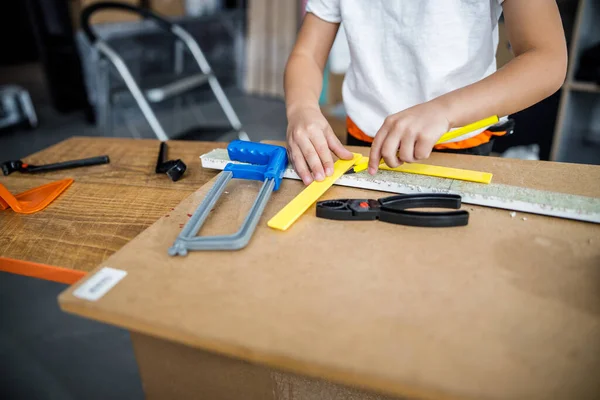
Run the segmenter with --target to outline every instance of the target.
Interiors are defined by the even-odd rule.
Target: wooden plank
[[[418,398],[538,399],[555,398],[595,399],[600,396],[597,374],[600,364],[600,300],[598,269],[600,232],[596,225],[539,216],[512,218],[507,211],[472,206],[469,226],[453,229],[416,228],[377,222],[341,222],[315,218],[313,207],[286,233],[267,228],[266,222],[305,187],[301,182],[286,179],[268,204],[249,246],[237,252],[192,252],[186,257],[169,257],[166,253],[181,229],[178,222],[197,207],[213,183],[208,183],[120,250],[100,265],[127,271],[127,276],[95,303],[78,299],[71,293],[78,285],[62,293],[58,301],[64,310],[149,335],[279,369],[390,394]],[[598,196],[598,167],[450,155],[434,157],[434,161],[447,159],[450,166],[492,171],[501,183]],[[210,235],[235,231],[258,191],[259,183],[234,180],[206,224],[203,234]],[[323,199],[355,197],[380,197],[383,193],[338,186],[331,188]]]
[[[181,158],[189,166],[183,179],[174,183],[165,174],[155,174],[154,170],[158,152],[159,141],[107,138],[72,138],[26,158],[26,162],[42,164],[108,154],[112,162],[106,165],[31,175],[15,173],[7,177],[0,177],[0,182],[14,194],[57,180],[71,177],[76,181],[45,210],[31,215],[17,214],[10,210],[0,212],[0,256],[86,271],[90,270],[115,252],[214,176],[217,172],[202,169],[197,156],[215,147],[226,147],[225,143],[184,142],[169,142],[169,158]]]
[[[92,269],[135,237],[159,218],[165,215],[192,191],[184,189],[180,191],[153,187],[88,183],[75,183],[47,208],[41,212],[29,215],[18,214],[11,211],[2,212],[0,226],[0,254],[6,257],[86,271]]]
[[[168,159],[180,159],[185,162],[188,168],[183,178],[179,181],[174,183],[164,174],[156,174],[155,170],[159,147],[159,140],[140,140],[117,138],[98,138],[74,137],[25,158],[24,161],[31,164],[44,164],[103,155],[109,155],[111,164],[38,174],[26,174],[14,173],[7,177],[0,177],[0,182],[16,193],[17,187],[34,187],[34,183],[22,185],[25,180],[32,179],[37,182],[41,179],[48,181],[71,178],[77,182],[153,187],[178,190],[179,189],[195,190],[207,181],[213,178],[216,173],[202,169],[198,156],[215,148],[225,148],[228,144],[219,142],[168,141]]]
[[[500,184],[484,184],[426,176],[422,176],[393,171],[380,171],[374,178],[365,171],[359,173],[343,176],[334,183],[337,185],[395,193],[419,193],[423,192],[452,193],[461,195],[463,203],[472,204],[543,215],[565,218],[596,223],[600,223],[600,191],[596,197],[574,195],[570,194],[533,189],[521,186],[512,186]],[[201,157],[204,168],[212,168],[221,170],[230,162],[226,151],[222,149],[216,149]],[[285,178],[299,179],[298,175],[289,167],[284,174]],[[596,167],[596,173],[600,182],[600,167]]]

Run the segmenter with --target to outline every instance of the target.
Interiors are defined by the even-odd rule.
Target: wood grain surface
[[[164,174],[154,174],[158,154],[159,142],[155,140],[142,140],[107,138],[87,138],[77,137],[65,141],[26,158],[30,164],[44,164],[109,154],[111,164],[39,174],[23,174],[16,172],[7,177],[1,175],[0,182],[15,194],[49,182],[69,177],[75,180],[73,185],[43,211],[30,215],[18,214],[9,209],[0,213],[0,256],[86,271],[90,270],[111,255],[213,177],[218,172],[201,169],[198,156],[217,147],[226,148],[226,143],[190,142],[169,142],[169,159],[181,158],[188,167],[183,179],[174,183]]]
[[[265,223],[304,188],[301,182],[286,180],[272,197],[248,247],[237,252],[192,252],[186,257],[169,257],[166,252],[210,187],[209,182],[100,265],[125,270],[128,275],[99,300],[91,303],[72,296],[80,282],[60,295],[59,302],[63,310],[156,337],[278,369],[399,396],[414,398],[507,399],[596,399],[600,397],[600,245],[600,228],[594,224],[541,216],[511,217],[509,211],[472,206],[469,226],[449,229],[414,228],[377,222],[341,222],[315,218],[314,206],[286,233],[269,229]],[[501,183],[598,197],[599,167],[552,163],[503,160],[481,157],[443,156],[453,161],[451,166],[492,172]],[[200,234],[221,234],[236,231],[258,189],[258,182],[232,181]],[[376,198],[386,194],[343,187],[332,187],[323,198]]]

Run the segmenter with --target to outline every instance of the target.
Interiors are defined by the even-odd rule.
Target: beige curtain
[[[251,94],[280,97],[284,97],[283,82],[285,64],[295,42],[298,27],[300,6],[298,0],[250,0],[248,6],[248,27],[246,61],[246,91]]]

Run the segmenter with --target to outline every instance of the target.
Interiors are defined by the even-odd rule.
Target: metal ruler
[[[464,203],[569,219],[595,223],[600,223],[600,198],[595,198],[526,188],[500,184],[485,184],[391,171],[380,171],[374,177],[365,172],[343,175],[333,184],[337,185],[395,193],[447,193],[460,195]],[[229,161],[226,150],[217,149],[201,156],[201,160],[203,168],[222,170]],[[300,179],[292,168],[287,168],[282,177],[290,179]]]

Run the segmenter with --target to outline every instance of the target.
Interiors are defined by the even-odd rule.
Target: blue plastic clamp
[[[287,152],[285,148],[281,146],[238,140],[235,140],[230,143],[227,148],[230,160],[247,163],[252,165],[235,164],[229,163],[223,170],[233,172],[233,178],[242,179],[263,181],[267,179],[273,179],[275,183],[274,190],[278,190],[286,168],[288,164]]]

